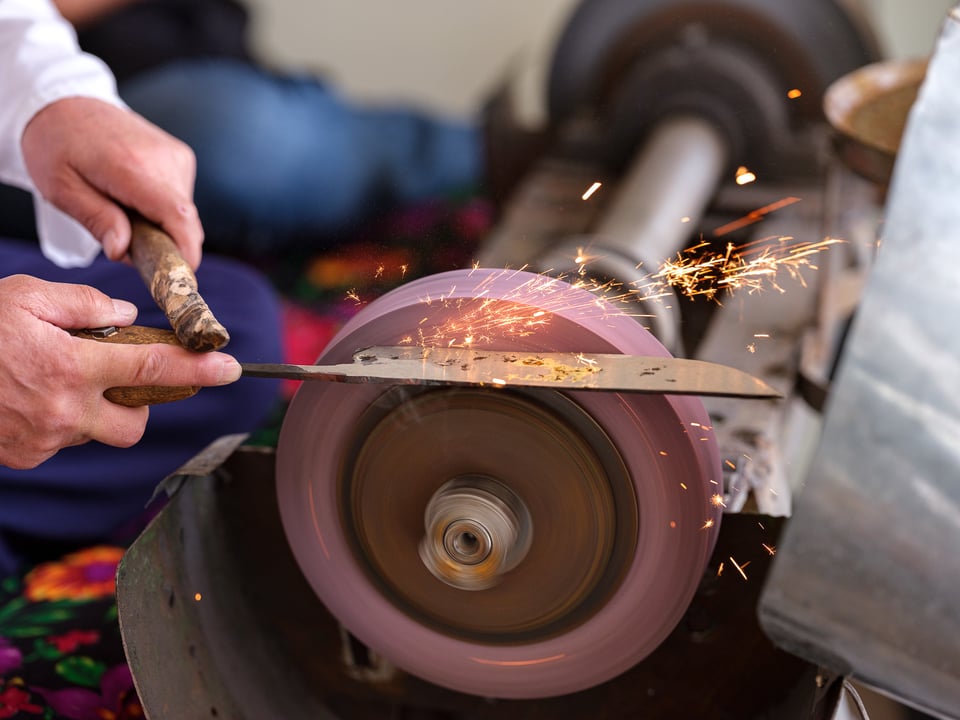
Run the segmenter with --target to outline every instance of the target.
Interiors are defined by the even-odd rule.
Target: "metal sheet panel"
[[[913,107],[893,178],[881,248],[866,289],[831,396],[820,446],[760,603],[761,621],[769,635],[785,648],[841,672],[847,672],[907,702],[946,718],[960,712],[960,355],[960,281],[956,278],[960,260],[960,11],[955,9],[947,20],[918,101]]]

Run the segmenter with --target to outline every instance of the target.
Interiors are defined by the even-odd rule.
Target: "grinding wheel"
[[[696,589],[714,544],[720,517],[714,499],[721,476],[718,453],[702,403],[694,397],[516,391],[511,389],[418,389],[305,382],[289,407],[278,445],[277,488],[283,526],[299,566],[321,600],[354,636],[399,667],[433,683],[471,694],[505,698],[548,697],[587,688],[620,674],[654,650],[678,623]],[[665,349],[623,309],[562,281],[525,272],[480,269],[429,276],[396,289],[366,307],[343,328],[320,357],[323,362],[348,362],[356,349],[373,345],[466,343],[499,350],[611,352],[664,356]]]

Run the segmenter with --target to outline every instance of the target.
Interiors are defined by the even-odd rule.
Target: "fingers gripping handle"
[[[103,395],[112,402],[128,407],[137,407],[145,405],[153,405],[185,399],[194,395],[200,390],[199,386],[133,386],[108,388]],[[97,330],[78,330],[72,332],[77,336],[102,342],[130,344],[151,344],[160,343],[174,345],[180,345],[176,335],[169,330],[140,326],[135,326]]]
[[[199,293],[196,277],[188,264],[184,261],[172,239],[159,227],[141,217],[135,216],[131,218],[132,232],[129,254],[154,299],[166,315],[180,343],[189,350],[200,352],[218,350],[227,344],[229,337],[227,330],[215,317]]]

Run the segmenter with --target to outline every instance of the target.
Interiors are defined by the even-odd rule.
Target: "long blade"
[[[242,364],[244,376],[357,383],[378,383],[457,386],[536,387],[560,390],[581,390],[681,395],[722,396],[749,398],[779,398],[780,394],[762,381],[734,368],[696,360],[611,354],[559,353],[527,353],[458,348],[373,347],[356,352],[353,363],[332,365]]]

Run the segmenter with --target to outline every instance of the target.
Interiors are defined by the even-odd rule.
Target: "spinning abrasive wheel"
[[[720,513],[711,500],[720,479],[718,455],[701,402],[691,397],[497,389],[429,389],[308,383],[300,389],[286,416],[277,456],[278,497],[285,532],[302,571],[322,601],[351,633],[400,668],[437,684],[472,694],[506,698],[543,697],[584,689],[618,675],[654,650],[679,621],[697,586],[716,537]],[[320,358],[324,362],[347,362],[358,347],[409,343],[439,345],[470,340],[475,348],[527,351],[617,352],[665,356],[665,350],[635,319],[590,292],[550,278],[517,271],[474,270],[445,273],[415,281],[378,299],[349,322]]]

